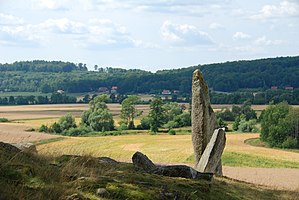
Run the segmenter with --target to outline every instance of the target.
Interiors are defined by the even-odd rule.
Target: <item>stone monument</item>
[[[222,176],[221,156],[225,145],[225,139],[222,141],[225,136],[225,133],[219,135],[224,135],[220,140],[222,145],[218,146],[216,142],[212,142],[210,149],[214,150],[205,153],[205,158],[202,158],[205,150],[213,135],[213,134],[217,134],[214,139],[219,142],[218,135],[218,131],[215,133],[214,132],[217,127],[217,123],[215,114],[210,104],[209,92],[208,87],[204,79],[202,73],[198,70],[193,71],[192,84],[192,139],[195,157],[196,167],[195,169],[199,170],[201,172],[205,172],[201,170],[207,168],[201,165],[206,162],[202,161],[200,162],[201,159],[207,160],[211,157],[215,158],[214,155],[208,155],[212,153],[217,153],[221,152],[220,157],[217,156],[215,157],[220,159],[219,161],[214,160],[217,166],[215,171],[208,171]],[[212,147],[216,144],[216,148]]]

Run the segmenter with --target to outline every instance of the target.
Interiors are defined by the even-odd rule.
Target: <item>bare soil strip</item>
[[[226,176],[230,178],[254,184],[267,186],[276,189],[283,190],[287,190],[298,191],[298,199],[299,197],[299,169],[274,168],[252,168],[234,167],[224,166],[223,169],[224,176]]]
[[[25,126],[24,124],[10,123],[0,123],[0,141],[3,142],[12,143],[31,142],[48,139],[60,137],[58,136],[42,133],[36,132],[32,132],[24,131],[30,128],[29,126]]]

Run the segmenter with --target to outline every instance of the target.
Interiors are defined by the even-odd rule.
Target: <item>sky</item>
[[[35,60],[55,60],[68,61],[76,63],[86,63],[89,69],[94,69],[94,65],[101,67],[119,67],[129,69],[141,69],[151,71],[185,67],[203,64],[240,60],[247,60],[283,56],[294,56],[299,55],[299,0],[25,0],[0,0],[0,63],[11,63],[16,61]]]

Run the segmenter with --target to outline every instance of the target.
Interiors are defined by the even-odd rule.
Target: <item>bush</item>
[[[171,128],[168,132],[169,135],[176,135],[176,131],[172,129]]]
[[[256,120],[252,120],[246,121],[246,119],[241,119],[241,120],[238,127],[238,131],[243,132],[251,132],[255,130],[256,130],[255,123],[256,125]]]
[[[221,118],[222,120],[229,121],[234,121],[235,119],[234,115],[230,110],[226,108],[224,111],[218,112],[216,114],[217,118]]]
[[[150,129],[150,118],[149,117],[145,117],[141,119],[141,124],[136,127],[139,129],[146,130]]]
[[[124,130],[128,130],[128,128],[126,124],[125,123],[121,123],[119,127],[118,126],[118,130],[121,130],[119,131]]]
[[[178,123],[174,121],[168,121],[167,123],[163,125],[164,128],[169,129],[177,128],[178,127]]]
[[[7,122],[10,121],[6,118],[0,118],[0,122]]]
[[[48,132],[48,127],[45,125],[43,123],[39,129],[39,132]]]
[[[282,144],[281,147],[284,148],[295,148],[299,147],[297,146],[298,142],[297,144],[297,139],[292,137],[288,137]]]
[[[82,126],[75,128],[71,128],[65,131],[64,130],[62,134],[68,136],[76,136],[85,135],[91,132],[92,131],[89,127],[83,126]]]

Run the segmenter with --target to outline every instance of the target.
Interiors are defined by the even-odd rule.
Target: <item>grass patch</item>
[[[67,138],[63,137],[59,137],[57,138],[49,139],[45,140],[41,140],[33,143],[36,145],[40,145],[47,144],[55,142],[61,141]]]
[[[282,160],[278,159],[273,159],[265,157],[247,154],[234,152],[228,152],[226,150],[222,156],[222,161],[223,165],[228,166],[248,167],[252,167],[273,168],[295,168],[299,169],[299,162],[295,162]]]
[[[245,139],[244,143],[254,146],[261,147],[268,147],[266,143],[260,140],[260,138],[251,138],[246,140]]]
[[[260,138],[251,138],[249,139],[248,139],[244,141],[245,143],[253,146],[261,147],[272,148],[268,145],[266,145],[268,144],[260,140]],[[299,153],[299,149],[285,149],[274,147],[273,148],[273,149],[277,149],[285,151]]]
[[[44,157],[27,153],[22,153],[16,154],[8,149],[0,148],[0,199],[56,199],[67,199],[67,197],[75,193],[83,197],[93,199],[103,199],[95,194],[98,188],[103,188],[108,191],[108,195],[104,199],[134,199],[138,200],[167,199],[188,199],[192,200],[209,199],[221,199],[225,200],[238,199],[296,199],[297,192],[283,191],[276,190],[236,181],[226,178],[218,178],[217,176],[211,185],[205,181],[170,177],[148,174],[134,168],[132,164],[123,163],[115,164],[100,163],[97,158],[86,156],[72,156],[50,157]]]

